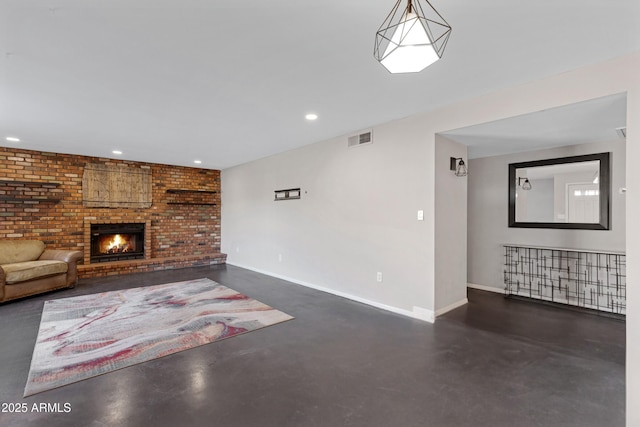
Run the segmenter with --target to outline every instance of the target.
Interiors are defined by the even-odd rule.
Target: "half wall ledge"
[[[79,279],[120,275],[143,272],[158,271],[210,265],[225,264],[227,255],[223,253],[210,253],[208,254],[146,259],[135,260],[117,261],[105,263],[96,263],[92,264],[78,265],[78,273]]]

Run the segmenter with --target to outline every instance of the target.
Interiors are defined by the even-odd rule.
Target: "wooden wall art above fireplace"
[[[152,203],[152,174],[150,168],[129,166],[125,164],[89,164],[85,165],[82,179],[83,197],[83,205],[88,207],[131,208],[149,208]]]

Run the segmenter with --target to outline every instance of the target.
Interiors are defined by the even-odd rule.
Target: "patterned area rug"
[[[195,280],[47,301],[45,303],[24,395],[24,397],[198,346],[292,319],[293,317],[210,280],[204,278]]]

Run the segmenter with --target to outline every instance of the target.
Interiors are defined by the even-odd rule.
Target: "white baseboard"
[[[435,316],[437,317],[442,315],[450,311],[455,309],[468,303],[468,299],[467,298],[463,298],[463,299],[447,306],[442,308],[435,311]]]
[[[492,292],[503,294],[505,294],[505,292],[504,288],[499,288],[482,285],[470,283],[467,283],[467,287],[469,288]]]
[[[421,307],[413,306],[413,310],[409,316],[410,317],[432,323],[436,322],[435,321],[435,315],[433,311],[428,309],[423,308]]]
[[[227,264],[242,268],[294,283],[300,285],[337,296],[368,305],[401,315],[431,323],[435,323],[435,316],[433,311],[420,307],[414,306],[412,311],[402,309],[366,299],[360,297],[307,282],[286,276],[244,265],[237,263],[227,261]]]

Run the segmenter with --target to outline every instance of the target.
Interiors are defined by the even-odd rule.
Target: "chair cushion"
[[[0,267],[5,271],[6,284],[12,284],[43,277],[66,273],[68,266],[66,262],[54,260],[44,260],[40,261],[32,261],[0,265]]]
[[[34,240],[0,240],[0,265],[29,261],[33,261],[38,259],[45,249],[45,245],[42,241]]]

